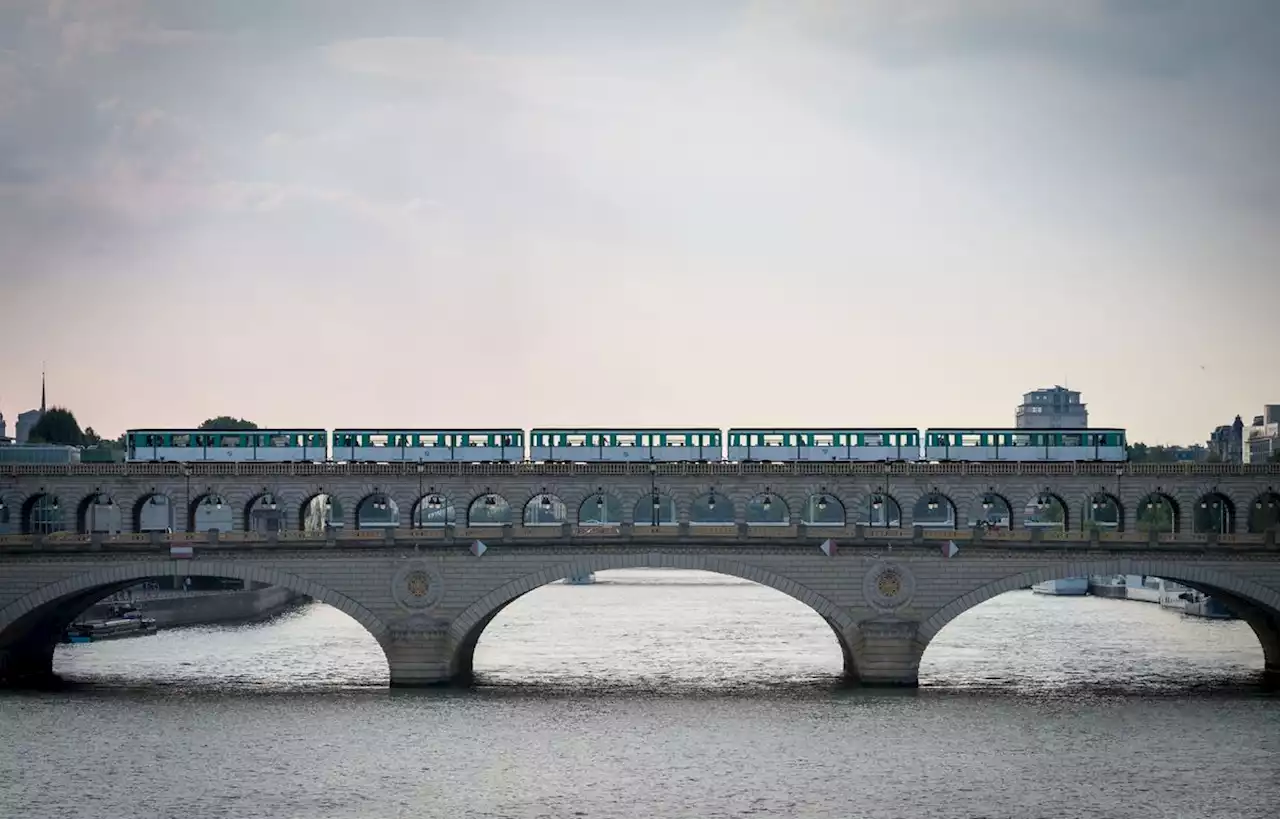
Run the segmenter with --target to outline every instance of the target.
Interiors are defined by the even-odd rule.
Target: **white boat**
[[[564,579],[564,583],[568,585],[585,585],[594,584],[596,581],[595,574],[590,572],[583,575],[573,575]]]
[[[1057,596],[1085,596],[1088,591],[1088,577],[1076,577],[1047,581],[1034,584],[1031,588],[1034,593]]]

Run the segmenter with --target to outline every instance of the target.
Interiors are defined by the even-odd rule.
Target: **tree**
[[[205,420],[199,426],[199,430],[228,431],[251,430],[258,430],[258,424],[244,419],[240,419],[225,415]]]
[[[73,413],[63,407],[54,407],[47,410],[31,431],[29,438],[30,442],[75,446],[81,446],[84,441],[84,436]]]
[[[102,441],[101,437],[96,432],[92,426],[86,427],[83,433],[83,446],[94,446],[99,445]]]

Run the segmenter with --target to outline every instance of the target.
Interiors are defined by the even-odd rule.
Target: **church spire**
[[[42,388],[40,412],[43,417],[46,411],[46,396],[45,373],[43,365],[42,368]]]

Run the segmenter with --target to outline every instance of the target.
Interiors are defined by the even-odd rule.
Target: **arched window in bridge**
[[[23,529],[25,534],[48,534],[64,531],[66,524],[66,513],[61,501],[56,495],[48,494],[41,494],[29,502],[29,509],[25,517]]]
[[[579,525],[621,525],[623,515],[623,505],[617,498],[600,487],[596,492],[586,497],[580,506],[578,519]],[[644,520],[648,520],[650,509],[645,509],[646,516]],[[652,500],[646,497],[641,503]]]
[[[264,534],[278,532],[283,529],[283,512],[281,500],[274,491],[266,490],[251,500],[246,510],[246,531]]]
[[[1249,529],[1251,533],[1263,533],[1271,529],[1280,528],[1280,493],[1269,490],[1259,495],[1252,503],[1249,518]]]
[[[844,526],[846,522],[846,508],[840,499],[829,493],[822,491],[808,497],[801,513],[801,520],[804,524],[814,526]]]
[[[877,491],[868,496],[865,512],[867,525],[873,528],[900,528],[902,524],[901,517],[901,506],[892,496],[885,492]]]
[[[509,502],[503,496],[490,492],[486,492],[473,500],[469,507],[468,514],[468,526],[498,526],[514,523],[512,512]]]
[[[363,530],[395,528],[399,526],[399,513],[398,506],[395,500],[385,493],[379,491],[368,496],[361,501],[357,508],[357,529]]]
[[[120,508],[109,494],[99,491],[85,498],[81,505],[79,526],[81,532],[88,533],[115,534],[121,532],[121,522],[122,516]]]
[[[1210,492],[1197,500],[1192,512],[1193,532],[1197,534],[1207,534],[1212,533],[1223,534],[1235,532],[1235,508],[1229,498],[1218,492]]]
[[[979,495],[975,500],[970,516],[971,521],[991,529],[1001,529],[1006,530],[1012,528],[1012,513],[1010,505],[1006,499],[994,492],[989,491]]]
[[[210,491],[194,501],[191,515],[192,523],[191,530],[195,532],[206,532],[215,530],[219,532],[230,532],[234,530],[234,514],[230,506],[222,496],[216,492]]]
[[[1148,532],[1153,531],[1161,533],[1174,532],[1178,531],[1179,510],[1175,500],[1169,496],[1160,492],[1154,492],[1141,500],[1136,508],[1135,527],[1138,532]]]
[[[562,499],[553,493],[546,492],[544,488],[544,491],[532,497],[524,506],[523,522],[525,526],[560,525],[567,521],[567,509]]]
[[[657,490],[653,490],[639,497],[634,510],[634,526],[653,526],[676,525],[678,521],[678,513],[676,504],[673,498]]]
[[[174,508],[170,498],[166,495],[154,491],[139,500],[135,509],[134,527],[136,532],[165,532],[174,529]]]
[[[1029,499],[1024,509],[1024,527],[1030,529],[1046,529],[1065,530],[1068,525],[1068,514],[1067,507],[1060,497],[1046,489],[1038,493]]]
[[[1124,525],[1122,510],[1118,500],[1108,493],[1099,491],[1091,495],[1084,503],[1082,511],[1083,528],[1086,530],[1095,529],[1106,531],[1123,531]]]
[[[920,497],[913,507],[913,525],[931,528],[955,528],[956,522],[956,510],[954,504],[947,496],[936,490],[931,490]]]
[[[690,507],[690,525],[725,525],[734,523],[734,506],[730,499],[712,489],[707,493],[694,499]]]
[[[765,492],[751,499],[748,503],[745,510],[747,523],[757,525],[790,525],[790,510],[784,499],[766,488]]]
[[[312,497],[301,506],[299,516],[300,530],[304,532],[325,532],[332,528],[341,528],[345,525],[343,505],[337,497],[321,492]]]
[[[419,528],[436,527],[443,527],[447,525],[456,525],[456,510],[453,502],[442,494],[430,491],[420,499],[416,507],[414,519],[414,525]]]

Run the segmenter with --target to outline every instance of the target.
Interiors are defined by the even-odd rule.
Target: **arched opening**
[[[815,526],[844,526],[846,522],[846,510],[842,501],[836,496],[825,491],[810,495],[807,499],[802,510],[801,519],[803,524]]]
[[[39,534],[44,535],[65,531],[66,525],[66,512],[60,498],[54,494],[41,492],[28,499],[24,504],[22,516],[22,534],[31,535]]]
[[[543,492],[536,494],[525,503],[523,514],[523,522],[525,526],[551,526],[560,525],[567,522],[567,507],[561,498],[553,493],[547,492],[544,487]]]
[[[620,500],[615,496],[607,492],[601,487],[594,493],[587,496],[579,507],[578,520],[579,525],[620,525],[623,521],[624,507]]]
[[[264,487],[260,493],[255,496],[246,504],[244,516],[244,530],[261,534],[280,532],[284,529],[282,505],[276,493],[272,490]]]
[[[1180,511],[1176,500],[1164,492],[1158,490],[1149,494],[1140,501],[1136,511],[1135,526],[1137,531],[1165,533],[1180,531]]]
[[[658,556],[665,568],[647,566],[649,556],[634,556],[634,566],[613,570],[617,557],[591,557],[564,567],[564,577],[595,575],[595,581],[587,586],[552,581],[529,591],[524,579],[494,593],[498,599],[462,613],[449,635],[454,654],[451,671],[457,681],[499,685],[529,683],[542,685],[658,687],[662,690],[826,682],[834,684],[857,675],[853,652],[843,636],[852,624],[837,621],[837,609],[822,598],[812,607],[774,587],[784,585],[780,577],[765,585],[745,579],[745,568],[707,559],[707,567],[692,570],[670,568],[676,557]]]
[[[790,510],[785,500],[767,489],[765,492],[752,498],[747,504],[745,510],[746,523],[756,525],[790,525]]]
[[[344,527],[344,510],[341,502],[337,497],[321,492],[312,496],[302,503],[299,510],[299,531],[312,533],[329,531],[331,529]]]
[[[169,532],[175,528],[174,513],[174,506],[171,499],[165,494],[157,492],[153,487],[150,492],[142,496],[134,505],[132,518],[134,531],[139,533],[154,532]]]
[[[153,563],[114,566],[60,580],[55,596],[46,588],[35,590],[0,612],[0,683],[12,685],[49,685],[64,682],[207,682],[211,684],[344,687],[354,684],[386,684],[390,674],[379,641],[387,629],[376,616],[347,597],[285,572],[194,560],[181,562],[182,574],[154,575]]]
[[[230,506],[220,494],[212,490],[208,490],[193,500],[190,508],[188,530],[192,532],[231,532],[234,528],[234,514]]]
[[[1036,689],[1193,689],[1217,685],[1262,684],[1280,672],[1280,614],[1275,593],[1233,576],[1197,569],[1208,581],[1187,581],[1185,562],[1127,561],[1094,561],[1079,568],[1080,576],[1064,578],[1059,567],[1048,567],[1001,579],[956,598],[921,625],[918,636],[926,645],[919,672],[921,686],[969,687],[1008,686]]]
[[[396,501],[384,492],[376,491],[361,500],[357,506],[356,529],[361,530],[390,529],[399,527],[399,510]]]
[[[1249,520],[1249,532],[1254,533],[1263,533],[1269,530],[1280,528],[1280,494],[1269,489],[1256,497],[1251,505]]]
[[[456,525],[456,509],[452,500],[442,494],[432,490],[418,500],[415,506],[413,516],[414,526],[418,528],[441,527]]]
[[[734,523],[734,504],[728,497],[716,492],[713,488],[706,493],[694,499],[690,506],[689,521],[691,525],[725,525]]]
[[[11,531],[13,516],[11,512],[12,507],[12,503],[0,493],[0,534],[7,534]]]
[[[634,509],[634,526],[673,526],[678,524],[678,510],[674,498],[655,489],[643,496],[637,502]]]
[[[902,517],[901,506],[897,500],[886,492],[877,491],[871,494],[867,499],[865,511],[867,525],[874,528],[900,528],[902,524],[901,515]]]
[[[118,534],[122,527],[122,517],[121,510],[111,495],[100,490],[96,490],[81,500],[77,512],[77,533]]]
[[[1125,515],[1119,499],[1107,492],[1100,491],[1091,494],[1083,503],[1082,513],[1083,529],[1087,531],[1093,529],[1123,532],[1125,524]]]
[[[1066,503],[1057,495],[1045,489],[1029,499],[1024,509],[1024,526],[1029,529],[1048,529],[1065,530],[1069,528],[1069,515]]]
[[[505,498],[493,492],[488,491],[473,499],[468,508],[468,526],[500,526],[514,523],[511,506]]]
[[[1210,533],[1225,534],[1236,531],[1236,514],[1234,505],[1227,496],[1217,491],[1213,491],[1202,496],[1195,503],[1192,512],[1193,534],[1206,534]]]
[[[976,524],[989,529],[1009,530],[1013,528],[1012,513],[1011,505],[1006,498],[992,490],[988,490],[975,499],[973,508],[970,513],[970,520]]]
[[[935,489],[921,496],[913,506],[913,525],[929,528],[955,528],[957,524],[956,508],[953,502],[944,494]]]

